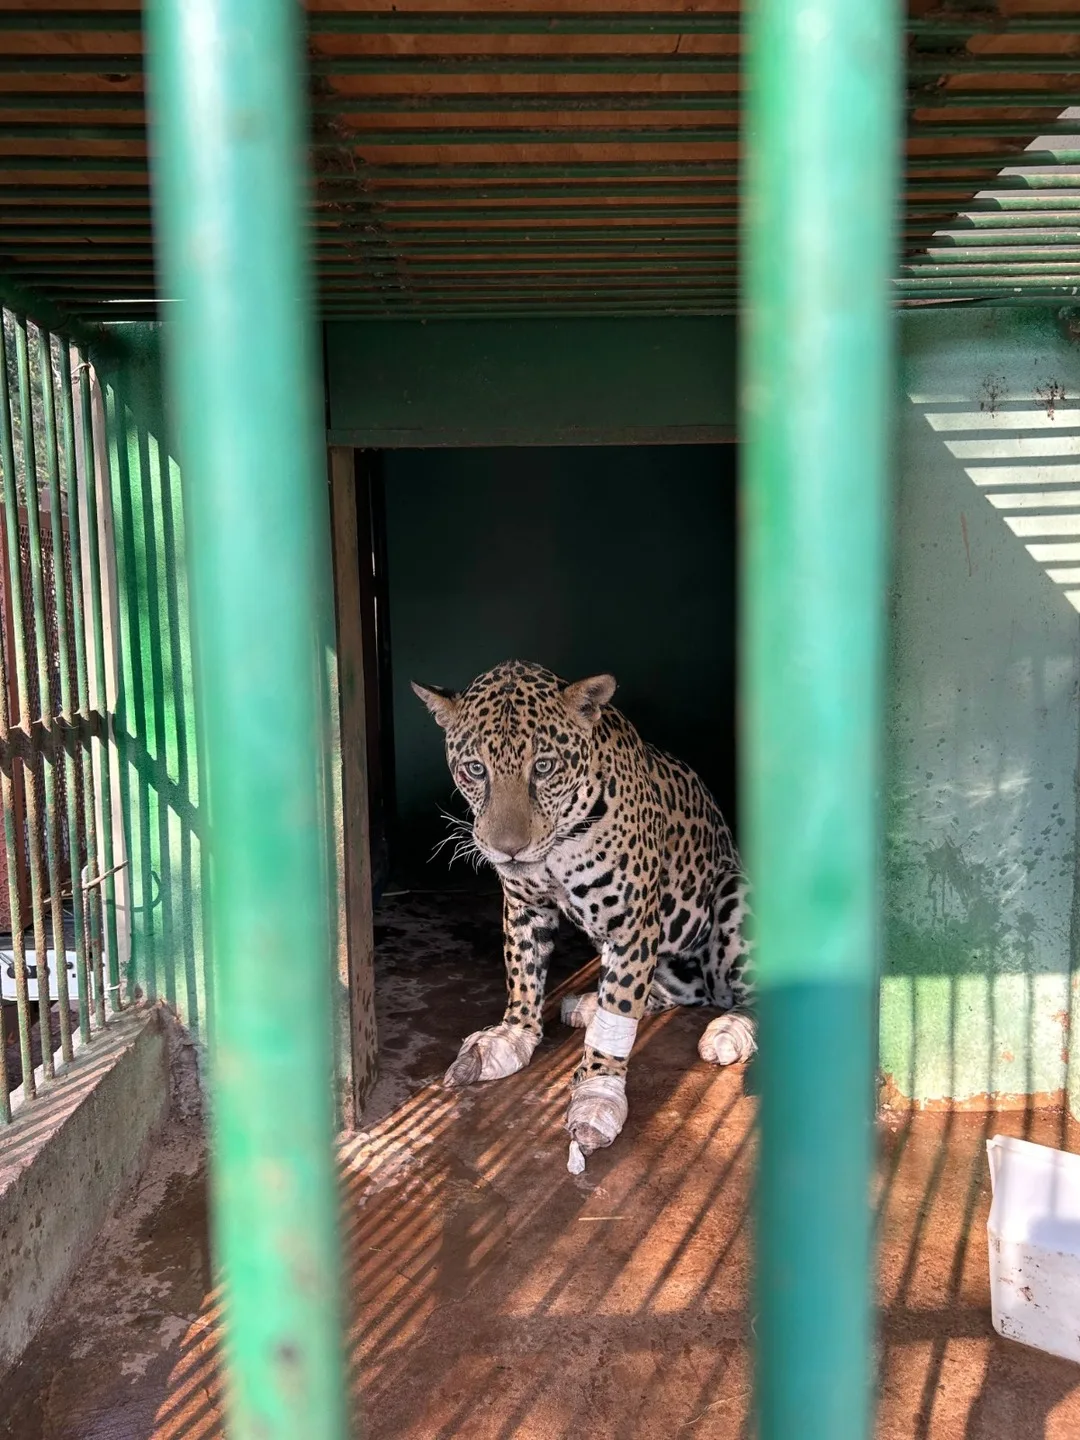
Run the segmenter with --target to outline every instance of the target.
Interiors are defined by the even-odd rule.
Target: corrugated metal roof
[[[740,10],[722,0],[691,10],[676,4],[552,3],[509,9],[493,0],[467,8],[436,0],[391,11],[357,0],[316,0],[308,6],[314,227],[322,310],[325,316],[724,313],[736,308],[740,60]],[[907,135],[898,296],[908,303],[1069,301],[1080,288],[1080,121],[1067,113],[1080,99],[1080,2],[931,4],[913,0],[908,17]],[[35,4],[0,0],[0,275],[86,318],[153,313],[154,286],[139,6]]]

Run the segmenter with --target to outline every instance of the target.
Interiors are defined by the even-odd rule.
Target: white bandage
[[[629,1057],[635,1041],[639,1021],[631,1017],[598,1008],[586,1028],[585,1043],[605,1056],[622,1059]]]
[[[515,1025],[504,1021],[498,1025],[469,1035],[462,1043],[457,1059],[447,1072],[446,1083],[455,1084],[454,1069],[474,1047],[481,1061],[478,1081],[502,1078],[515,1073],[528,1065],[540,1037]]]
[[[621,1131],[629,1112],[625,1092],[625,1077],[602,1075],[585,1078],[574,1087],[567,1115],[566,1126],[572,1137],[568,1162],[568,1168],[572,1174],[580,1174],[584,1169],[584,1157],[593,1150],[611,1144]],[[587,1137],[581,1134],[582,1129],[590,1132]]]
[[[561,1004],[561,1021],[572,1028],[586,1028],[596,1013],[599,1002],[599,997],[596,991],[582,995],[571,995],[563,997]]]
[[[698,1051],[701,1058],[709,1063],[724,1066],[748,1059],[757,1049],[754,1021],[749,1016],[738,1013],[730,1013],[719,1016],[709,1023],[699,1040]]]

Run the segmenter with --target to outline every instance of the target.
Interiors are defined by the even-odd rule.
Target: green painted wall
[[[736,416],[734,319],[693,319],[453,322],[339,322],[325,326],[330,441],[367,447],[692,443],[733,438]]]
[[[408,687],[411,679],[458,687],[498,661],[516,657],[542,663],[571,679],[609,670],[621,682],[617,701],[645,736],[698,768],[728,814],[734,812],[735,450],[724,446],[398,451],[384,457],[399,819],[394,868],[412,884],[439,885],[448,880],[446,854],[428,864],[432,850],[446,832],[437,807],[455,808],[438,729]],[[466,876],[460,863],[449,878]]]
[[[1062,585],[1047,573],[1068,563],[1035,558],[1028,545],[1069,544],[1067,515],[1080,516],[1080,504],[1053,505],[1051,491],[1080,483],[1080,350],[1064,338],[1053,315],[1039,310],[905,314],[896,430],[898,485],[895,528],[887,822],[887,942],[881,1018],[881,1064],[902,1092],[922,1100],[1055,1092],[1067,1085],[1068,1018],[1073,1008],[1075,841],[1080,620]],[[1017,536],[1013,528],[1049,532]]]
[[[132,946],[128,988],[169,1000],[198,1038],[205,1039],[212,1020],[212,988],[204,927],[206,807],[200,791],[191,664],[191,624],[184,558],[184,516],[181,481],[163,396],[160,330],[148,324],[117,327],[118,349],[97,363],[107,405],[120,615],[119,637],[120,681],[116,720],[132,890]]]
[[[1080,621],[1067,591],[1080,588],[1080,550],[1050,560],[1028,546],[1080,544],[1080,538],[1014,531],[1067,529],[1080,504],[1046,505],[1050,491],[1080,490],[1080,353],[1046,311],[905,313],[901,323],[887,788],[886,972],[882,984],[881,1064],[901,1092],[925,1100],[1058,1091],[1070,1083],[1066,1030],[1076,1007],[1075,851]],[[734,495],[730,448],[689,445],[677,448],[405,450],[386,456],[399,793],[412,883],[440,883],[439,869],[423,862],[439,831],[431,806],[448,793],[437,731],[406,687],[410,676],[453,685],[514,652],[572,673],[610,668],[622,679],[621,702],[647,735],[697,764],[730,810],[733,701]],[[167,996],[205,1034],[209,1000],[201,927],[205,809],[199,794],[179,476],[163,407],[157,331],[127,326],[124,355],[102,372],[123,437],[113,454],[113,494],[122,598],[120,727],[134,893],[133,982]],[[623,391],[595,376],[583,399],[578,354],[612,354],[611,321],[606,336],[562,326],[535,348],[522,327],[404,327],[397,341],[375,325],[359,347],[355,327],[329,327],[331,417],[357,438],[408,434],[413,444],[482,444],[510,428],[518,439],[548,422],[557,437],[587,429],[592,440],[667,429],[688,439],[691,420],[720,435],[734,414],[734,371],[727,339],[707,357],[708,322],[695,335],[675,321],[665,339],[650,321],[650,348],[622,360]],[[645,405],[647,357],[682,355],[675,384],[662,380]],[[546,376],[531,400],[527,381]],[[513,371],[500,389],[499,364]]]

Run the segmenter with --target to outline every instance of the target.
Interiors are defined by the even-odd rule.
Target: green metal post
[[[748,16],[749,99],[744,234],[747,314],[741,382],[746,489],[743,601],[744,766],[750,871],[755,887],[760,1029],[761,1148],[758,1193],[757,1400],[761,1440],[864,1440],[871,1430],[871,1186],[874,992],[878,943],[878,803],[891,335],[888,295],[897,176],[900,12],[894,0],[757,0]]]
[[[328,732],[321,702],[319,627],[331,575],[326,467],[320,453],[304,210],[301,9],[292,0],[155,0],[148,12],[157,213],[165,292],[179,301],[167,332],[190,523],[189,545],[210,813],[213,896],[211,923],[219,1002],[212,1056],[214,1235],[226,1282],[228,1431],[235,1440],[340,1440],[346,1429],[332,1114],[328,842],[321,801]]]
[[[109,706],[104,626],[104,596],[97,485],[97,465],[89,372],[80,371],[80,394],[84,436],[86,527],[90,612],[92,625],[93,665],[98,708],[106,720],[102,736],[95,742],[97,785],[101,800],[101,858],[103,867],[97,883],[102,889],[101,905],[107,938],[107,987],[110,1014],[118,1012],[122,1004],[115,888],[111,750],[113,718]]]
[[[57,625],[57,666],[59,671],[63,626],[65,595],[63,539],[58,512],[51,507],[60,503],[59,459],[52,366],[51,336],[39,327],[37,352],[41,382],[41,399],[46,446],[52,549],[52,596],[47,595],[37,484],[27,494],[28,538],[30,552],[41,718],[46,735],[55,735],[59,696],[54,695],[47,626],[47,607],[52,606]],[[45,853],[57,981],[61,1055],[66,1064],[73,1059],[70,1014],[70,995],[67,970],[60,869],[61,826],[56,786],[66,784],[64,761],[50,745],[43,755],[46,812]],[[41,977],[48,974],[43,956],[38,959],[39,999],[42,993]]]
[[[84,650],[81,646],[83,620],[82,615],[80,533],[78,522],[77,471],[74,410],[67,344],[60,340],[59,349],[61,367],[60,382],[64,467],[68,506],[67,551],[70,557],[72,614],[69,628],[67,606],[68,592],[62,564],[56,591],[61,712],[65,723],[74,729],[78,716],[78,674],[85,680]],[[76,955],[80,1033],[83,1044],[90,1041],[90,973],[86,939],[85,899],[80,864],[83,834],[86,830],[81,803],[83,796],[83,772],[90,764],[89,744],[84,754],[77,741],[73,741],[67,764],[65,787]],[[65,542],[61,493],[58,482],[51,490],[50,503],[54,557],[63,555]],[[76,683],[73,687],[72,640],[76,658],[74,669]]]
[[[98,846],[95,796],[99,791],[103,797],[103,821],[110,812],[111,782],[107,732],[103,729],[101,736],[88,743],[84,752],[84,813],[86,825],[87,865],[85,918],[89,959],[93,980],[95,1020],[100,1027],[106,1025],[104,958],[105,921],[101,877],[111,864],[107,859],[99,875]],[[76,671],[80,713],[86,721],[90,721],[89,670],[83,603],[82,535],[79,498],[80,486],[77,478],[69,490],[69,510],[75,626]],[[83,466],[83,489],[89,514],[95,482],[95,465],[89,361],[74,350],[70,352],[74,370],[71,388],[78,389],[78,421],[82,440]],[[95,666],[103,666],[103,642],[99,652],[97,636],[102,633],[100,587],[88,586]],[[95,669],[99,713],[107,723],[108,707],[102,670]],[[87,535],[87,548],[90,553],[94,536]],[[86,528],[96,532],[96,520]]]
[[[31,616],[30,621],[35,641],[38,687],[38,716],[34,714],[30,691],[27,629],[24,602],[16,603],[21,547],[16,506],[6,506],[12,610],[18,668],[21,727],[29,736],[34,719],[42,719],[50,703],[47,668],[41,550],[38,517],[38,483],[27,319],[19,314],[15,318],[16,360],[24,473],[24,486]],[[28,847],[42,1073],[48,1081],[56,1072],[52,1046],[45,923],[46,839],[39,772],[35,763],[24,764],[27,843]],[[41,757],[47,797],[52,798],[51,759]]]
[[[11,926],[21,1072],[25,1098],[33,1099],[36,1091],[32,1053],[30,1005],[25,950],[26,917],[23,912],[16,861],[23,838],[17,826],[14,799],[15,762],[10,753],[9,666],[14,665],[21,686],[25,687],[26,667],[18,539],[18,488],[3,311],[0,307],[0,470],[6,563],[0,567],[0,584],[6,589],[11,615],[9,635],[14,637],[14,654],[0,666],[0,740],[7,752],[0,759],[0,803],[2,807]],[[5,1072],[1,1120],[10,1119],[7,1077]]]

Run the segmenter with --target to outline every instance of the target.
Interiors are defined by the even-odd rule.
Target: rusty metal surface
[[[680,3],[546,3],[535,6],[412,0],[404,10],[362,0],[308,0],[311,222],[326,317],[724,313],[735,310],[739,294],[737,221],[742,84],[741,6],[726,0],[691,9]],[[897,295],[905,303],[1048,301],[1068,296],[1080,273],[1080,180],[1068,167],[1080,157],[1080,123],[1059,119],[1080,88],[1080,5],[1071,0],[1046,8],[1024,0],[955,7],[914,0],[908,6],[905,169]],[[130,316],[154,314],[157,279],[151,238],[140,10],[137,4],[34,12],[0,0],[0,274],[45,296],[50,307],[89,323],[105,315],[104,301],[122,299]],[[1028,261],[993,241],[1019,218],[1025,219]],[[960,243],[985,250],[986,271],[951,253]]]

